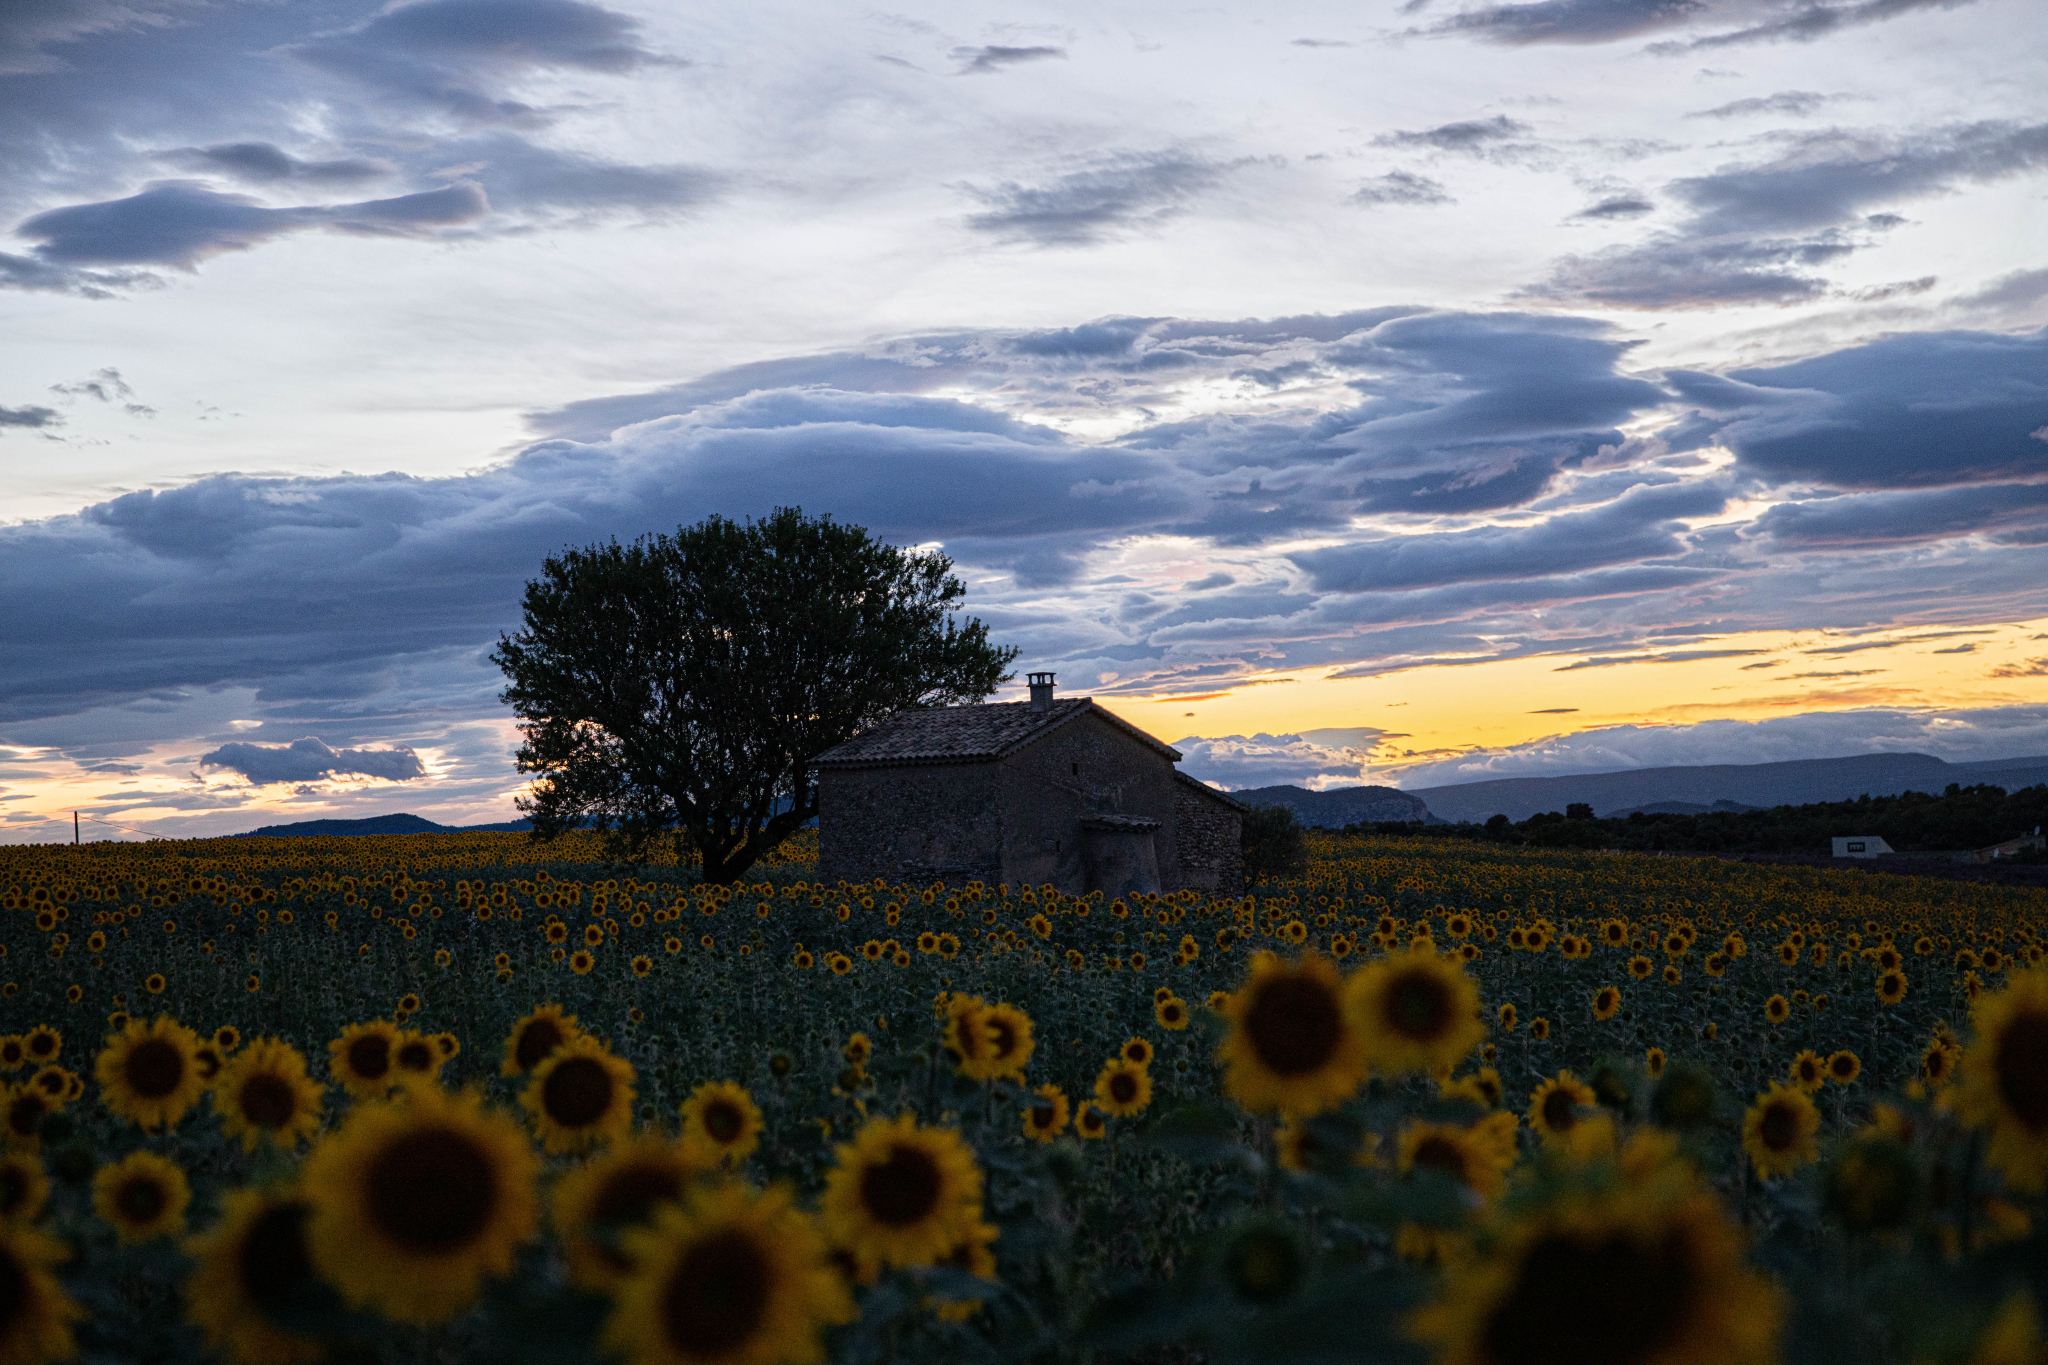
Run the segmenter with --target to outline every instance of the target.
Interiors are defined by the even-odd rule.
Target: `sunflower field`
[[[1315,835],[1305,875],[1225,898],[1190,893],[1078,898],[1027,885],[822,885],[801,839],[737,886],[707,886],[687,864],[608,865],[595,838],[483,834],[0,848],[0,1361],[584,1361],[798,1365],[821,1361],[1406,1361],[1467,1365],[1703,1365],[1784,1360],[2016,1365],[2048,1362],[2048,893],[1676,857]]]

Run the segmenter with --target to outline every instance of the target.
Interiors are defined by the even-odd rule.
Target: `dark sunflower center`
[[[768,1257],[752,1238],[730,1228],[695,1244],[681,1257],[669,1279],[663,1299],[663,1322],[672,1347],[685,1358],[705,1359],[726,1356],[755,1334],[765,1320],[774,1286],[773,1269]]]
[[[398,1050],[397,1063],[403,1069],[422,1072],[432,1069],[435,1059],[434,1047],[424,1040],[415,1040],[407,1043]]]
[[[1115,1102],[1121,1105],[1135,1102],[1139,1089],[1137,1079],[1128,1072],[1120,1072],[1111,1077],[1109,1087],[1110,1095]]]
[[[657,1204],[679,1200],[682,1190],[682,1173],[678,1170],[667,1166],[637,1165],[617,1171],[604,1181],[593,1204],[592,1221],[599,1224],[623,1224],[642,1222]]]
[[[889,1227],[906,1227],[918,1223],[936,1209],[942,1186],[942,1174],[935,1160],[920,1148],[902,1144],[893,1145],[886,1161],[870,1166],[863,1172],[860,1188],[862,1204],[872,1217]]]
[[[350,1045],[347,1052],[348,1065],[353,1073],[359,1077],[372,1080],[380,1078],[388,1073],[391,1061],[389,1040],[382,1035],[370,1034],[355,1039]]]
[[[7,1111],[7,1121],[9,1130],[18,1137],[26,1139],[35,1137],[40,1120],[49,1108],[47,1101],[38,1093],[31,1090],[20,1092],[9,1105]]]
[[[12,1335],[18,1321],[29,1306],[30,1284],[26,1270],[12,1251],[0,1250],[0,1334]]]
[[[2016,1016],[2007,1026],[1998,1041],[1993,1070],[2001,1097],[2022,1123],[2038,1134],[2048,1129],[2048,1014],[2032,1010]]]
[[[1262,1064],[1285,1078],[1309,1074],[1327,1063],[1338,1050],[1343,1025],[1339,1005],[1332,992],[1314,980],[1291,976],[1268,982],[1258,988],[1243,1021],[1249,1043]]]
[[[1419,1143],[1412,1157],[1413,1165],[1443,1171],[1461,1182],[1466,1182],[1466,1169],[1465,1154],[1461,1146],[1445,1137],[1433,1134]]]
[[[1854,1074],[1857,1063],[1845,1057],[1837,1057],[1831,1061],[1830,1066],[1832,1072],[1836,1077],[1846,1078]]]
[[[218,1075],[221,1069],[221,1062],[218,1054],[213,1048],[203,1048],[195,1056],[195,1066],[202,1080],[211,1081]]]
[[[1180,1006],[1173,1004],[1167,1004],[1160,1010],[1160,1017],[1162,1021],[1170,1025],[1176,1023],[1184,1016]]]
[[[155,1176],[145,1176],[124,1181],[117,1190],[113,1202],[122,1216],[133,1223],[146,1224],[153,1222],[162,1215],[169,1203],[169,1194]]]
[[[1542,1117],[1546,1127],[1554,1131],[1566,1131],[1577,1123],[1575,1095],[1568,1089],[1560,1087],[1551,1091],[1544,1099],[1541,1110]]]
[[[185,1079],[186,1061],[183,1053],[172,1043],[162,1038],[152,1037],[142,1041],[128,1052],[123,1070],[127,1083],[138,1095],[149,1100],[161,1099],[174,1093]]]
[[[435,1255],[466,1245],[482,1231],[498,1202],[498,1180],[487,1155],[469,1136],[445,1129],[428,1128],[410,1132],[385,1146],[371,1162],[365,1183],[367,1213],[380,1232],[410,1252]]]
[[[530,1071],[565,1041],[562,1031],[553,1020],[542,1018],[530,1022],[520,1035],[515,1050],[515,1062],[521,1071]]]
[[[719,1099],[709,1103],[702,1112],[702,1123],[708,1135],[721,1146],[729,1145],[738,1140],[744,1131],[745,1123],[744,1117],[737,1105],[728,1100]]]
[[[1050,1104],[1039,1104],[1033,1106],[1030,1112],[1030,1119],[1034,1127],[1040,1129],[1048,1129],[1052,1127],[1057,1116],[1056,1107]]]
[[[587,1127],[602,1118],[612,1105],[615,1083],[608,1069],[598,1060],[588,1057],[570,1057],[554,1067],[543,1084],[542,1101],[544,1112],[557,1124],[571,1128]]]
[[[242,1085],[238,1098],[242,1114],[248,1122],[258,1127],[275,1130],[284,1127],[297,1114],[298,1098],[296,1089],[284,1078],[272,1073],[262,1072],[254,1075]]]
[[[1491,1314],[1482,1336],[1486,1356],[1498,1365],[1547,1365],[1567,1359],[1577,1365],[1629,1365],[1654,1358],[1689,1330],[1699,1287],[1689,1248],[1678,1237],[1668,1235],[1660,1245],[1645,1247],[1617,1237],[1583,1239],[1557,1235],[1538,1240],[1524,1255],[1512,1288]]]
[[[1797,1142],[1799,1126],[1797,1115],[1789,1104],[1777,1103],[1769,1106],[1765,1111],[1759,1127],[1759,1136],[1766,1147],[1775,1152],[1787,1151]]]
[[[257,1218],[243,1239],[236,1262],[245,1292],[260,1307],[271,1308],[282,1305],[296,1288],[311,1278],[312,1270],[303,1230],[308,1212],[304,1204],[288,1203],[268,1209]]]
[[[990,1022],[989,1029],[995,1057],[999,1060],[1009,1057],[1016,1047],[1018,1040],[1017,1033],[1014,1027],[1008,1020],[997,1019]]]

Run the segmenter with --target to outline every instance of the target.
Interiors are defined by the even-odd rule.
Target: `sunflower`
[[[223,1054],[213,1043],[203,1043],[194,1053],[194,1062],[204,1084],[210,1089],[218,1078],[224,1066]]]
[[[62,1052],[62,1033],[50,1025],[38,1025],[25,1034],[22,1039],[25,1058],[31,1064],[45,1064],[56,1060]]]
[[[23,1038],[18,1035],[0,1036],[0,1070],[9,1072],[19,1069],[28,1060]]]
[[[943,1042],[946,1054],[960,1074],[974,1080],[993,1080],[997,1075],[993,1044],[986,1018],[986,1007],[980,996],[948,995],[944,1002],[945,1028]]]
[[[1793,1084],[1802,1091],[1811,1092],[1819,1090],[1825,1081],[1826,1073],[1826,1062],[1816,1053],[1808,1048],[1800,1052],[1789,1065],[1789,1073]]]
[[[1169,994],[1166,998],[1156,1002],[1154,1009],[1155,1020],[1161,1027],[1171,1031],[1181,1031],[1187,1029],[1190,1019],[1189,1012],[1184,1001]]]
[[[1365,1061],[1373,1068],[1388,1071],[1439,1071],[1454,1065],[1484,1038],[1476,986],[1457,962],[1430,953],[1410,951],[1370,964],[1352,976],[1346,991],[1348,1011],[1363,1040]]]
[[[857,1316],[848,1291],[813,1220],[794,1207],[788,1187],[778,1186],[758,1195],[736,1184],[692,1191],[685,1205],[662,1208],[652,1228],[628,1233],[624,1240],[638,1268],[620,1284],[602,1334],[602,1344],[634,1365],[811,1365],[824,1359],[822,1329]]]
[[[1662,1048],[1652,1047],[1646,1050],[1645,1067],[1646,1074],[1653,1079],[1660,1079],[1665,1071],[1668,1057]]]
[[[464,1311],[478,1296],[485,1275],[509,1273],[517,1248],[532,1236],[538,1219],[534,1182],[540,1162],[518,1127],[502,1116],[484,1111],[474,1095],[451,1096],[429,1087],[410,1090],[403,1102],[359,1106],[339,1130],[317,1145],[304,1164],[304,1184],[312,1208],[306,1234],[314,1266],[349,1302],[402,1322],[429,1325],[447,1321]]]
[[[1790,1004],[1782,994],[1774,994],[1765,1001],[1764,1012],[1767,1020],[1773,1024],[1782,1024],[1790,1016]]]
[[[381,1098],[397,1080],[393,1055],[404,1037],[403,1031],[389,1021],[375,1019],[345,1027],[340,1036],[329,1043],[330,1070],[335,1079],[351,1094],[360,1099]]]
[[[205,1084],[194,1062],[199,1042],[194,1032],[161,1015],[151,1024],[133,1021],[96,1057],[95,1072],[105,1106],[118,1116],[134,1122],[147,1131],[176,1124],[204,1093]]]
[[[2048,1184],[2048,975],[2038,969],[2018,974],[2005,990],[1981,998],[1976,1007],[1976,1041],[1962,1056],[1953,1106],[1966,1123],[1989,1131],[1988,1156],[2016,1189],[2031,1193]]]
[[[757,1149],[763,1128],[762,1113],[744,1088],[730,1081],[701,1083],[681,1107],[682,1141],[712,1164],[725,1158],[737,1163]]]
[[[565,1014],[559,1005],[548,1003],[541,1006],[515,1024],[505,1043],[501,1074],[508,1076],[523,1075],[533,1070],[557,1048],[581,1035],[576,1018]]]
[[[893,1120],[869,1119],[851,1143],[836,1148],[837,1164],[828,1175],[821,1203],[822,1218],[834,1244],[850,1251],[857,1260],[899,1266],[929,1265],[952,1249],[979,1218],[982,1177],[971,1150],[952,1129],[921,1127],[906,1113]]]
[[[634,1265],[619,1242],[624,1231],[649,1224],[663,1206],[682,1203],[692,1183],[706,1170],[702,1157],[680,1144],[640,1135],[565,1173],[552,1195],[552,1218],[568,1259],[571,1280],[580,1287],[595,1292],[613,1291]]]
[[[1899,1003],[1906,996],[1908,983],[1906,975],[1901,970],[1889,970],[1880,974],[1875,985],[1875,994],[1881,1003],[1891,1005]]]
[[[1229,1096],[1251,1112],[1281,1111],[1307,1116],[1343,1102],[1356,1091],[1365,1071],[1364,1042],[1347,1009],[1342,981],[1333,966],[1312,954],[1291,966],[1270,953],[1255,956],[1247,981],[1220,1006],[1232,1026],[1217,1054],[1225,1066],[1224,1087]]]
[[[1505,1173],[1514,1160],[1514,1121],[1511,1115],[1493,1116],[1507,1119],[1505,1144],[1499,1139],[1503,1127],[1490,1119],[1470,1128],[1455,1124],[1418,1122],[1408,1124],[1401,1132],[1397,1152],[1397,1170],[1406,1176],[1418,1168],[1439,1170],[1484,1200],[1491,1201],[1505,1189]]]
[[[984,1223],[976,1223],[953,1249],[938,1259],[937,1264],[972,1275],[986,1282],[994,1283],[998,1280],[996,1260],[988,1245],[999,1237],[999,1229]],[[982,1301],[978,1298],[955,1299],[933,1299],[928,1301],[938,1318],[944,1321],[963,1322],[970,1320],[981,1311]]]
[[[1084,1102],[1077,1111],[1074,1118],[1074,1128],[1077,1136],[1085,1140],[1101,1139],[1106,1134],[1106,1120],[1103,1114],[1091,1103]]]
[[[238,1029],[232,1025],[222,1025],[214,1031],[211,1041],[224,1057],[238,1049],[242,1040]]]
[[[0,1153],[0,1224],[33,1222],[40,1214],[48,1195],[49,1187],[40,1162],[31,1154],[19,1152]]]
[[[1760,1176],[1769,1177],[1788,1173],[1819,1157],[1815,1136],[1820,1125],[1820,1114],[1803,1089],[1774,1082],[1745,1114],[1743,1126],[1743,1146]]]
[[[38,1362],[70,1359],[77,1353],[69,1324],[86,1316],[64,1293],[49,1268],[67,1257],[66,1246],[28,1226],[0,1224],[0,1283],[9,1287],[0,1318],[0,1360],[12,1365],[34,1365]]]
[[[1504,1003],[1498,1008],[1497,1015],[1499,1026],[1503,1032],[1512,1033],[1517,1026],[1518,1018],[1518,1012],[1516,1006],[1511,1003]]]
[[[1043,1143],[1051,1143],[1066,1129],[1070,1115],[1070,1104],[1063,1092],[1055,1085],[1044,1085],[1037,1089],[1032,1103],[1022,1113],[1024,1134]]]
[[[152,1152],[138,1151],[101,1169],[93,1179],[93,1204],[97,1216],[114,1227],[122,1244],[133,1243],[183,1232],[185,1211],[192,1196],[184,1170]]]
[[[321,1087],[308,1077],[306,1061],[300,1052],[279,1040],[262,1038],[230,1063],[215,1090],[215,1107],[221,1115],[223,1132],[230,1137],[239,1135],[246,1150],[252,1150],[266,1137],[282,1150],[290,1150],[303,1138],[313,1137],[320,1127]]]
[[[1621,995],[1617,987],[1607,986],[1599,989],[1592,998],[1592,1008],[1596,1020],[1605,1021],[1612,1018],[1618,1011],[1621,1005]]]
[[[187,1250],[197,1263],[187,1287],[188,1317],[202,1330],[210,1346],[241,1365],[308,1365],[326,1353],[319,1343],[278,1329],[271,1320],[313,1276],[305,1236],[308,1205],[288,1192],[237,1189],[226,1194],[221,1221],[210,1231],[187,1242]]]
[[[461,1044],[458,1036],[450,1032],[441,1032],[430,1036],[429,1040],[434,1046],[443,1062],[451,1060],[461,1053]]]
[[[1134,1036],[1126,1040],[1118,1054],[1123,1060],[1140,1067],[1148,1067],[1154,1056],[1154,1049],[1147,1039],[1138,1036]]]
[[[1012,1077],[1021,1081],[1026,1067],[1035,1049],[1032,1019],[1021,1009],[1006,1002],[985,1009],[983,1022],[989,1045],[989,1065],[995,1078]]]
[[[568,961],[570,968],[576,975],[587,975],[594,969],[596,960],[594,956],[589,950],[579,949],[569,955]]]
[[[440,1046],[430,1037],[406,1030],[393,1052],[396,1078],[403,1083],[434,1082],[445,1059]]]
[[[1740,1236],[1712,1196],[1667,1170],[1646,1183],[1623,1184],[1554,1200],[1509,1223],[1481,1256],[1452,1264],[1439,1297],[1409,1320],[1412,1334],[1437,1349],[1439,1365],[1501,1365],[1529,1361],[1597,1361],[1607,1365],[1753,1365],[1774,1360],[1782,1308],[1778,1292],[1744,1265]]]
[[[1148,1068],[1132,1063],[1127,1057],[1119,1056],[1106,1063],[1094,1084],[1095,1103],[1105,1113],[1112,1117],[1133,1118],[1150,1105],[1152,1088]]]
[[[576,1152],[623,1135],[630,1124],[635,1096],[633,1066],[609,1052],[599,1040],[584,1035],[555,1050],[535,1070],[519,1101],[529,1112],[543,1147],[551,1154]]]
[[[1580,1123],[1578,1109],[1595,1107],[1597,1100],[1592,1088],[1576,1079],[1568,1068],[1542,1082],[1533,1093],[1526,1116],[1531,1126],[1549,1142],[1565,1140]]]
[[[1540,1017],[1530,1022],[1530,1037],[1536,1041],[1544,1041],[1548,1039],[1550,1032],[1550,1024],[1548,1019]]]

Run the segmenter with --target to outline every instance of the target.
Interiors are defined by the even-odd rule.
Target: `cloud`
[[[1495,43],[1520,46],[1546,43],[1585,44],[1611,42],[1686,23],[1709,8],[1704,0],[1540,0],[1536,3],[1487,6],[1452,16],[1421,32],[1472,37]]]
[[[1371,737],[1384,732],[1366,730],[1361,733],[1363,744],[1334,744],[1295,734],[1189,738],[1175,741],[1173,746],[1184,755],[1180,768],[1190,776],[1234,790],[1277,785],[1297,785],[1313,790],[1362,784],[1373,746]]]
[[[1646,559],[1675,557],[1686,551],[1675,518],[1717,514],[1726,504],[1726,494],[1709,486],[1681,486],[1635,490],[1609,506],[1592,511],[1557,516],[1531,527],[1492,527],[1427,536],[1392,536],[1342,547],[1298,552],[1289,556],[1322,592],[1396,592],[1409,589],[1573,573]]]
[[[1668,766],[1764,763],[1876,753],[1925,753],[1956,763],[2048,752],[2048,706],[2014,706],[1955,710],[1871,708],[1781,716],[1758,721],[1716,720],[1687,725],[1610,726],[1467,754],[1378,773],[1376,781],[1394,780],[1405,790],[1507,777],[1548,776]]]
[[[68,68],[61,47],[96,35],[125,30],[162,29],[176,24],[206,5],[204,0],[53,0],[47,3],[8,4],[0,8],[0,76],[57,73]]]
[[[317,184],[352,184],[394,175],[396,167],[383,159],[357,158],[305,161],[291,156],[272,143],[258,141],[221,144],[200,148],[185,148],[166,154],[166,159],[194,170],[222,174],[251,185],[273,185],[289,182]]]
[[[1799,2],[1785,16],[1726,33],[1686,41],[1652,44],[1650,51],[1666,55],[1763,42],[1783,41],[1808,42],[1832,35],[1840,30],[1884,21],[1919,11],[1957,8],[1974,0],[1866,0],[1841,6]]]
[[[1436,205],[1456,202],[1441,183],[1429,177],[1405,171],[1391,171],[1363,182],[1350,197],[1349,202],[1363,206],[1400,205]]]
[[[1606,198],[1573,215],[1573,219],[1594,220],[1624,220],[1642,216],[1655,211],[1655,204],[1639,194],[1622,194]]]
[[[553,70],[617,76],[669,61],[640,44],[638,19],[580,0],[419,0],[386,7],[362,23],[297,44],[288,51],[310,66],[357,81],[388,98],[440,112],[465,125],[542,126],[552,119],[550,112],[505,95],[503,87],[531,73]]]
[[[2002,665],[1992,669],[1988,676],[1995,679],[2006,679],[2030,677],[2048,677],[2048,656],[2027,660],[2020,664]]]
[[[2048,476],[2048,449],[2028,435],[2048,421],[2048,328],[2017,336],[1972,332],[1939,332],[1898,335],[1784,365],[1732,371],[1725,377],[1670,370],[1665,381],[1700,409],[1697,419],[1674,430],[1673,450],[1712,439],[1734,451],[1745,469],[1772,482],[1805,481],[1857,489],[1928,487]],[[1847,521],[1816,508],[1782,514],[1776,525],[1792,536],[1799,522],[1840,535],[1849,529]],[[1938,517],[1964,513],[1964,499],[1918,504],[1922,512]],[[1867,506],[1877,525],[1895,524],[1906,503]],[[2015,490],[2002,496],[2011,504],[2032,505],[2033,494]]]
[[[1424,130],[1398,130],[1373,138],[1373,145],[1377,146],[1476,155],[1483,155],[1494,150],[1501,144],[1521,138],[1532,130],[1528,125],[1501,114],[1490,119],[1455,122]]]
[[[1016,65],[1050,59],[1065,59],[1068,55],[1066,49],[1055,46],[983,46],[979,47],[955,47],[950,54],[953,59],[962,63],[961,74],[980,74],[993,73]]]
[[[2010,528],[2048,523],[2048,486],[2036,484],[1983,484],[1929,491],[1875,493],[1775,504],[1754,522],[1756,532],[1784,546],[1807,548],[1914,544]]]
[[[1591,657],[1551,670],[1557,672],[1640,664],[1678,663],[1720,658],[1747,657],[1770,652],[1762,649],[1700,649],[1693,650],[1666,651],[1652,654],[1635,654]]]
[[[1009,181],[987,186],[969,185],[964,189],[986,209],[966,219],[971,228],[1005,239],[1046,247],[1089,246],[1130,232],[1154,230],[1186,210],[1191,201],[1219,186],[1229,174],[1250,163],[1248,159],[1220,163],[1188,152],[1169,151],[1154,153],[1123,153],[1091,158],[1036,183]]]
[[[30,406],[19,408],[0,407],[0,428],[44,429],[60,425],[65,421],[62,415],[54,409],[38,406]]]
[[[1830,287],[1811,270],[1856,251],[1857,243],[1836,233],[1800,238],[1698,238],[1667,232],[1640,244],[1614,247],[1588,256],[1565,256],[1554,265],[1548,279],[1519,291],[1522,296],[1561,303],[1643,309],[1799,304],[1824,296]]]
[[[1845,97],[1797,90],[1780,92],[1769,96],[1744,98],[1706,110],[1686,114],[1687,118],[1709,118],[1722,119],[1760,115],[1803,117],[1814,113],[1825,104]]]
[[[192,182],[162,182],[126,199],[69,206],[36,215],[17,227],[16,234],[38,242],[37,257],[53,266],[160,265],[189,271],[211,256],[247,249],[284,234],[315,228],[363,234],[406,236],[474,222],[489,210],[481,189],[469,182],[389,199],[350,204],[272,209],[245,195],[219,193]]]
[[[427,769],[412,748],[335,750],[317,738],[308,736],[283,747],[242,742],[228,743],[202,756],[199,768],[236,772],[253,784],[308,783],[336,776],[362,776],[400,782],[424,777]]]

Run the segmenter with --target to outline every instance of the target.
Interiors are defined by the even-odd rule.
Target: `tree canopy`
[[[509,679],[501,697],[520,717],[519,770],[539,775],[519,804],[542,841],[585,823],[603,830],[614,857],[642,858],[651,841],[669,835],[702,854],[705,880],[729,883],[818,813],[815,756],[900,709],[981,701],[1007,680],[1016,649],[990,645],[983,621],[954,619],[965,591],[945,554],[884,545],[863,529],[786,508],[741,524],[717,515],[668,535],[595,545],[549,558],[524,593],[524,629],[501,639],[491,657]]]

